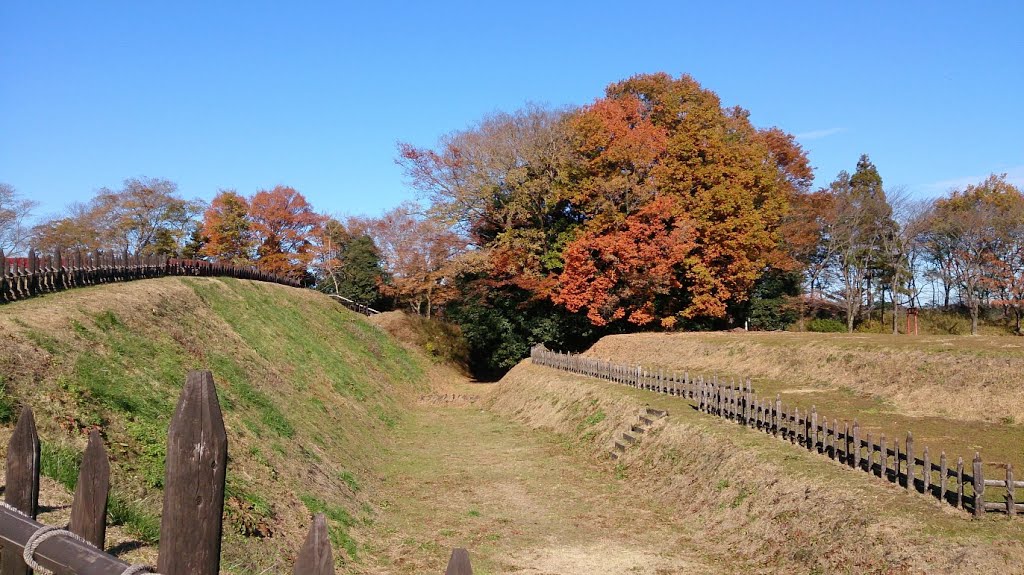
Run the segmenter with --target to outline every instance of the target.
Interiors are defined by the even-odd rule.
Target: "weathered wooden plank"
[[[964,467],[964,462],[962,456],[958,457],[957,466],[957,484],[956,507],[962,509],[964,506],[964,495],[965,491],[964,484],[964,475],[963,471]]]
[[[940,471],[939,494],[939,499],[943,501],[947,500],[946,490],[947,492],[948,470],[948,464],[947,457],[944,450],[940,452]]]
[[[774,410],[772,414],[772,429],[773,435],[777,437],[780,431],[781,423],[782,404],[781,399],[781,395],[777,394],[775,401]]]
[[[122,575],[130,565],[84,542],[65,536],[57,536],[41,542],[34,554],[34,559],[42,566],[60,575]],[[4,550],[4,556],[10,555],[21,558],[24,547],[29,538],[43,526],[41,524],[25,516],[0,507],[0,545]]]
[[[912,433],[908,431],[906,441],[907,472],[906,489],[909,490],[916,490],[915,479],[915,472],[916,462],[914,454],[914,442]]]
[[[1009,462],[1006,467],[1006,487],[1007,491],[1006,500],[1006,508],[1008,515],[1012,516],[1016,515],[1015,492],[1015,485],[1013,467]]]
[[[220,550],[227,450],[227,439],[211,371],[191,371],[188,375],[168,432],[165,489],[159,551],[158,570],[162,575],[216,575],[219,571]]]
[[[873,441],[872,433],[868,432],[867,434],[866,441],[868,451],[865,471],[870,474],[874,474],[874,455],[876,447]]]
[[[851,444],[849,422],[844,421],[843,436],[843,446],[844,452],[842,461],[845,465],[852,466],[851,449]]]
[[[469,555],[467,550],[463,548],[457,548],[453,550],[444,575],[472,575],[473,571],[471,565]]]
[[[973,483],[974,497],[973,513],[975,517],[979,517],[983,515],[985,510],[984,501],[984,481],[981,455],[977,451],[973,463]]]
[[[6,503],[24,513],[31,519],[36,517],[38,507],[40,446],[32,410],[26,405],[22,411],[8,445],[5,491],[4,495]],[[25,563],[20,553],[4,552],[0,558],[0,575],[26,575],[32,572]]]
[[[314,517],[309,532],[294,564],[293,575],[333,575],[335,571],[326,518],[322,513],[317,513]]]
[[[932,487],[932,468],[929,449],[926,445],[923,451],[923,462],[922,467],[923,471],[922,480],[922,492],[925,494],[930,494]]]
[[[860,469],[862,460],[861,453],[861,448],[859,424],[858,420],[856,418],[853,423],[852,435],[853,447],[853,457],[852,464],[855,469]]]
[[[88,444],[84,454],[76,487],[69,526],[70,531],[77,534],[98,548],[103,549],[105,545],[105,537],[107,502],[109,491],[109,480],[110,470],[108,458],[103,442],[98,431],[94,429],[90,434]]]

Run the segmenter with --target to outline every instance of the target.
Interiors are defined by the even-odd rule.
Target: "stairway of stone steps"
[[[615,439],[610,454],[611,459],[618,459],[621,453],[625,451],[627,447],[636,443],[643,434],[647,433],[657,420],[665,417],[669,414],[666,410],[662,410],[646,407],[641,410],[636,423],[631,424],[629,430],[621,433],[619,438]]]

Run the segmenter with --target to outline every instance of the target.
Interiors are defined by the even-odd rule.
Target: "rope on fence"
[[[4,501],[0,501],[0,507],[15,514],[19,518],[32,526],[34,530],[28,537],[23,547],[22,554],[22,559],[29,568],[35,571],[49,573],[55,573],[55,571],[43,565],[37,555],[40,546],[45,542],[58,536],[67,537],[93,552],[88,555],[95,557],[109,558],[114,566],[119,569],[125,567],[118,575],[138,575],[142,573],[153,573],[151,566],[139,564],[130,565],[115,559],[96,547],[80,536],[64,528],[40,524],[27,514]],[[58,560],[54,557],[46,556],[45,560],[48,565],[66,565],[67,559]],[[96,561],[84,560],[99,570],[89,572],[102,573],[115,573],[96,565]],[[84,558],[79,554],[70,554],[79,559]],[[6,536],[0,539],[8,539]]]

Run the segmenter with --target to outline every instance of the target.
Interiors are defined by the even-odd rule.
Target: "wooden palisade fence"
[[[0,249],[0,302],[19,300],[42,294],[80,287],[107,283],[168,276],[224,276],[269,282],[298,287],[300,283],[292,279],[263,272],[253,267],[240,266],[196,260],[178,259],[161,256],[132,255],[126,252],[99,251],[87,253],[77,250],[65,253],[57,249],[53,254],[38,256],[33,249],[26,258],[6,258]]]
[[[987,511],[1002,512],[1012,516],[1024,513],[1024,502],[1014,492],[1024,489],[1024,481],[1015,480],[1013,466],[1007,464],[1004,477],[985,480],[980,453],[976,453],[966,470],[964,458],[959,457],[954,461],[943,452],[935,459],[927,447],[917,453],[912,433],[908,433],[902,445],[898,439],[888,440],[883,434],[875,440],[869,432],[865,437],[855,419],[852,424],[818,413],[815,406],[802,412],[798,406],[783,404],[781,397],[757,398],[748,378],[745,383],[719,383],[717,378],[692,377],[687,373],[643,370],[639,365],[617,364],[609,361],[568,353],[553,352],[538,344],[531,351],[532,363],[582,375],[605,379],[643,389],[693,400],[697,409],[763,432],[913,491],[928,495],[980,517]],[[1003,501],[985,501],[986,488],[997,488],[993,496],[1003,495]]]
[[[40,464],[40,445],[31,408],[24,407],[10,441],[6,461],[5,503],[0,504],[0,575],[26,575],[41,567],[59,575],[134,575],[153,572],[148,566],[128,564],[104,551],[110,467],[100,434],[94,430],[90,435],[73,500],[70,522],[66,530],[37,523]],[[157,572],[166,575],[216,575],[219,571],[225,479],[228,458],[226,434],[211,372],[195,371],[189,373],[168,430],[163,509],[161,520]],[[335,572],[326,519],[317,513],[293,566],[293,575],[327,575]],[[455,550],[447,571],[449,575],[472,574],[466,550]]]

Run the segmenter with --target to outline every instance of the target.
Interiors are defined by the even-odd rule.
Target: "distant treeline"
[[[406,203],[378,218],[333,218],[316,212],[299,192],[283,185],[248,196],[222,189],[210,203],[180,198],[174,183],[157,179],[129,179],[120,190],[100,190],[92,200],[31,228],[24,225],[32,205],[7,186],[0,197],[0,247],[13,254],[20,247],[121,247],[130,251],[253,265],[378,308],[402,307],[427,316],[438,314],[462,326],[480,374],[499,373],[526,355],[538,341],[573,350],[606,333],[656,329],[713,329],[747,325],[755,329],[782,329],[812,317],[854,329],[884,308],[890,310],[891,329],[898,330],[902,307],[958,306],[971,316],[973,332],[984,312],[993,310],[1019,326],[1024,300],[1024,194],[999,174],[934,199],[913,199],[903,190],[884,187],[882,176],[866,154],[824,189],[812,190],[813,172],[805,152],[791,133],[753,126],[745,109],[723,106],[718,96],[690,78],[649,73],[609,85],[603,97],[579,108],[553,109],[536,106],[487,116],[471,127],[448,134],[430,149],[400,143],[397,159],[423,204]]]

